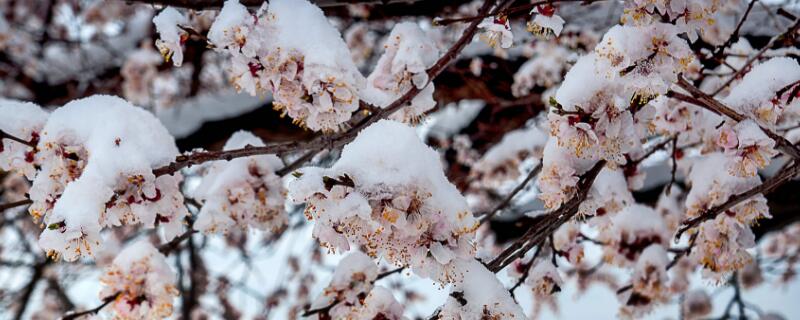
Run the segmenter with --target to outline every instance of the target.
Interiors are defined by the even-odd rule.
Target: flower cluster
[[[490,46],[494,48],[501,48],[506,49],[511,47],[513,43],[513,34],[507,17],[503,16],[499,16],[495,17],[487,17],[477,26],[485,31],[480,35],[480,39],[485,42]]]
[[[624,303],[620,311],[620,315],[627,318],[640,318],[653,309],[654,302],[663,302],[667,300],[669,292],[667,286],[668,277],[666,268],[668,263],[667,253],[663,246],[658,244],[654,244],[647,247],[641,254],[635,264],[632,277],[632,287],[630,291],[620,295]]]
[[[641,255],[651,246],[666,246],[670,241],[670,235],[666,229],[662,217],[653,208],[638,204],[633,204],[626,207],[612,217],[611,230],[601,233],[599,240],[607,244],[605,251],[606,260],[618,265],[627,266],[642,262]]]
[[[119,98],[104,96],[95,96],[71,102],[48,115],[34,105],[13,104],[20,110],[1,120],[2,127],[22,136],[31,138],[36,147],[26,149],[23,161],[19,161],[19,147],[8,149],[10,169],[19,171],[34,179],[29,192],[33,203],[29,210],[36,220],[42,219],[45,226],[39,241],[40,247],[50,254],[72,260],[84,255],[91,255],[93,248],[100,245],[100,230],[107,226],[141,223],[148,227],[162,225],[166,238],[171,239],[182,231],[183,217],[188,214],[179,189],[180,175],[164,175],[157,177],[151,172],[154,168],[169,163],[178,153],[172,137],[155,117]],[[20,131],[12,126],[25,123],[28,131]],[[27,116],[25,121],[15,121],[13,115]],[[33,164],[37,170],[31,172]]]
[[[210,163],[200,183],[193,192],[193,198],[204,203],[193,227],[206,233],[226,232],[235,226],[243,228],[248,226],[275,233],[281,230],[286,224],[288,219],[284,207],[285,191],[280,178],[274,171],[283,167],[282,161],[276,155],[261,155],[252,157],[235,159],[228,161],[217,161]],[[248,146],[264,146],[263,142],[250,132],[240,131],[233,134],[224,146],[223,150],[239,149]]]
[[[636,25],[649,24],[659,20],[662,16],[671,20],[675,19],[675,24],[681,32],[686,32],[691,41],[695,41],[699,35],[705,35],[714,26],[716,21],[715,16],[722,8],[727,1],[707,0],[681,1],[659,0],[654,1],[648,0],[629,0],[624,2],[624,12],[620,23]]]
[[[317,319],[345,319],[360,320],[379,319],[398,320],[403,319],[403,306],[398,303],[387,288],[373,286],[378,274],[378,268],[369,256],[358,251],[354,251],[343,258],[339,263],[328,286],[324,289],[322,295],[316,299],[310,309],[318,309],[333,305],[330,310],[324,311],[324,315],[318,315]]]
[[[444,306],[439,310],[438,319],[447,320],[470,319],[522,319],[526,318],[521,308],[510,295],[508,291],[492,272],[487,269],[484,265],[476,260],[458,262],[456,266],[457,272],[461,273],[463,280],[454,283],[449,296]]]
[[[479,179],[481,186],[496,188],[509,181],[513,181],[520,176],[520,164],[524,161],[530,158],[541,159],[544,147],[547,142],[548,137],[546,132],[534,125],[529,127],[513,131],[506,134],[501,141],[488,150],[474,165],[471,174]]]
[[[125,99],[137,105],[150,105],[152,97],[153,83],[156,78],[158,72],[157,67],[161,62],[160,55],[148,46],[137,50],[128,56],[128,58],[121,68],[120,72],[124,80],[122,88]]]
[[[354,64],[349,51],[339,32],[331,25],[319,8],[305,1],[278,0],[264,5],[254,14],[236,0],[228,0],[225,4],[208,32],[208,40],[219,51],[230,55],[231,66],[228,70],[231,81],[237,89],[255,95],[265,92],[271,92],[274,100],[274,107],[287,114],[298,123],[314,131],[337,131],[359,107],[359,96],[365,85],[365,80]]]
[[[514,82],[511,88],[514,96],[521,97],[530,94],[532,89],[536,87],[551,88],[561,81],[568,67],[568,60],[570,57],[570,52],[565,46],[549,41],[541,41],[532,43],[530,53],[533,56],[521,66],[514,75]]]
[[[155,44],[166,62],[172,61],[173,65],[177,67],[181,66],[183,61],[183,51],[182,47],[184,43],[188,38],[188,33],[180,28],[188,24],[188,19],[177,10],[168,6],[153,18],[153,22],[159,35],[160,39],[156,40]]]
[[[174,283],[175,275],[163,255],[148,241],[144,239],[136,242],[123,249],[101,276],[100,280],[103,285],[100,295],[101,299],[113,299],[111,307],[116,318],[123,319],[142,319],[165,318],[171,316],[173,309],[173,300],[179,293]]]
[[[306,168],[294,174],[299,178],[289,183],[289,196],[297,203],[307,202],[306,214],[309,219],[315,220],[314,237],[331,249],[349,250],[351,244],[363,247],[371,257],[381,256],[389,262],[402,266],[411,266],[418,275],[435,279],[441,282],[452,282],[456,275],[451,268],[456,261],[469,260],[474,256],[474,248],[471,242],[478,224],[470,212],[465,199],[445,177],[438,154],[421,142],[412,128],[390,120],[382,120],[363,130],[353,142],[344,147],[340,158],[330,169]],[[392,136],[392,145],[384,143],[387,136]],[[406,157],[410,152],[415,158]]]
[[[367,78],[367,85],[364,95],[369,102],[381,107],[386,107],[404,94],[413,86],[422,90],[410,102],[399,111],[393,114],[390,118],[398,121],[409,122],[416,122],[427,111],[433,108],[436,104],[433,98],[434,86],[429,81],[427,70],[435,63],[438,56],[438,50],[433,42],[417,24],[405,22],[394,26],[385,43],[385,52],[379,59],[374,70]]]
[[[3,118],[0,122],[0,131],[19,139],[27,141],[32,144],[36,145],[40,139],[40,135],[49,114],[34,103],[0,99],[0,114],[3,114]],[[0,170],[7,171],[17,171],[25,176],[29,179],[32,179],[35,173],[34,155],[36,151],[35,149],[18,141],[14,141],[8,138],[0,136]]]
[[[770,217],[766,201],[763,195],[757,195],[727,210],[712,220],[703,222],[697,229],[697,248],[691,252],[691,257],[706,269],[706,274],[717,278],[744,266],[751,258],[746,249],[754,247],[754,236],[750,228],[759,218]],[[692,166],[688,179],[692,187],[686,197],[687,217],[696,217],[702,214],[707,210],[724,203],[732,196],[759,185],[761,179],[757,176],[747,177],[732,176],[727,170],[718,170],[719,166],[730,160],[720,153],[712,153],[699,160]]]

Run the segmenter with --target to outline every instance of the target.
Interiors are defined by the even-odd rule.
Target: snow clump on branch
[[[36,173],[30,192],[30,198],[33,202],[29,210],[35,219],[43,219],[45,227],[39,241],[40,247],[51,255],[60,256],[67,260],[74,260],[82,256],[91,256],[94,248],[101,245],[100,232],[104,227],[139,223],[151,228],[161,224],[166,239],[172,239],[183,230],[183,219],[188,213],[183,203],[183,197],[179,190],[180,174],[155,176],[153,169],[170,163],[178,153],[173,138],[153,115],[117,97],[105,96],[93,96],[71,102],[53,112],[42,129],[33,162],[41,168]]]
[[[452,269],[454,262],[472,259],[475,249],[472,243],[478,222],[472,215],[463,196],[446,178],[437,153],[420,141],[412,128],[390,120],[381,120],[362,131],[353,142],[345,146],[340,159],[329,169],[311,167],[296,172],[297,179],[291,181],[288,188],[291,199],[297,203],[307,203],[306,214],[309,219],[316,220],[313,235],[331,250],[349,250],[351,244],[364,247],[370,256],[381,257],[398,266],[411,266],[416,274],[443,282],[453,282],[457,274]],[[386,137],[392,137],[392,144],[386,144]]]
[[[279,232],[286,224],[288,220],[284,207],[285,191],[280,177],[274,171],[283,167],[283,163],[277,156],[269,154],[225,161],[221,160],[210,163],[198,187],[193,191],[193,198],[204,203],[194,226],[205,233],[227,232],[234,227],[244,228],[249,226],[273,233]],[[248,146],[259,147],[264,145],[260,138],[247,131],[239,131],[232,135],[222,149],[227,150],[243,148]]]

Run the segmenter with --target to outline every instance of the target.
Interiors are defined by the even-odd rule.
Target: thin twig
[[[306,317],[316,314],[320,313],[327,314],[331,309],[343,301],[336,299],[333,302],[326,306],[314,309],[310,309],[305,311],[301,316]],[[378,274],[373,282],[380,280],[393,274],[398,273],[405,269],[405,267],[400,267]]]
[[[795,163],[759,185],[739,194],[732,196],[724,203],[709,209],[705,210],[699,215],[684,222],[676,234],[676,238],[680,238],[681,235],[688,230],[696,227],[704,221],[711,220],[720,214],[732,208],[742,202],[750,198],[759,194],[767,194],[783,184],[791,180],[800,173],[800,161]]]
[[[360,131],[381,119],[386,118],[403,107],[417,95],[425,86],[412,86],[406,93],[387,106],[382,108],[372,107],[376,112],[369,115],[358,121],[348,130],[342,133],[331,136],[320,135],[308,141],[300,142],[295,141],[260,147],[248,146],[243,148],[224,151],[204,151],[178,156],[173,163],[154,169],[153,173],[157,176],[172,174],[184,168],[210,161],[223,160],[229,161],[235,158],[266,154],[275,154],[302,151],[308,151],[301,159],[307,160],[311,158],[310,153],[317,152],[326,148],[336,148],[348,143],[354,139]],[[461,36],[448,51],[443,54],[427,71],[429,83],[445,70],[449,65],[472,40],[478,29],[479,21],[475,21],[463,31]],[[487,1],[479,11],[480,15],[489,12],[494,1]],[[300,166],[303,162],[296,162],[289,166]],[[361,104],[371,107],[362,100]]]
[[[692,85],[685,79],[681,76],[678,80],[677,85],[691,94],[693,99],[689,99],[686,95],[670,91],[667,96],[697,105],[716,113],[730,118],[738,122],[748,119],[744,115],[740,114],[736,111],[720,102],[711,96],[705,93],[698,88]],[[784,137],[764,127],[759,125],[760,129],[768,136],[776,142],[778,149],[795,159],[800,159],[800,150]]]
[[[534,225],[530,227],[526,233],[487,264],[487,268],[491,271],[496,273],[504,268],[513,261],[521,257],[532,248],[540,245],[563,224],[571,220],[577,212],[580,205],[586,198],[594,180],[605,165],[605,161],[601,160],[596,163],[590,170],[583,174],[576,187],[575,195],[556,210],[548,214],[542,219]]]
[[[118,292],[114,294],[103,299],[103,303],[96,307],[91,309],[79,312],[66,314],[65,316],[60,319],[64,320],[70,320],[77,319],[84,316],[97,314],[101,310],[119,297],[122,293]]]
[[[158,251],[165,255],[169,255],[172,251],[178,249],[180,245],[180,243],[192,236],[197,231],[191,228],[189,228],[182,234],[174,238],[170,241],[159,246]]]
[[[508,206],[511,202],[511,201],[532,179],[538,175],[542,168],[542,164],[540,160],[540,163],[530,171],[524,180],[519,184],[498,204],[490,211],[482,215],[479,220],[481,224],[487,221],[493,217]]]
[[[29,199],[23,199],[25,200],[21,200],[13,202],[0,204],[0,212],[13,208],[21,206],[28,205],[33,203],[33,201]]]
[[[31,141],[27,141],[18,137],[12,135],[8,133],[1,130],[0,131],[0,148],[2,143],[2,139],[8,139],[25,145],[29,147],[36,148],[35,139]]]
[[[729,37],[722,45],[717,48],[716,52],[712,54],[711,60],[717,60],[721,59],[721,56],[725,49],[731,46],[734,42],[738,41],[739,37],[739,33],[742,26],[748,17],[754,5],[758,0],[751,0],[749,3],[747,8],[732,34]]]
[[[738,79],[741,75],[747,71],[752,64],[762,56],[765,52],[773,47],[778,41],[782,41],[788,37],[794,37],[796,32],[800,26],[800,19],[795,19],[795,20],[791,27],[784,32],[770,39],[770,41],[762,48],[751,58],[747,60],[745,64],[732,76],[722,85],[710,95],[715,96],[730,85],[734,80]]]

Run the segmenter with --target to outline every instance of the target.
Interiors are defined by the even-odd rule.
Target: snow
[[[163,255],[146,239],[140,239],[127,246],[118,255],[100,278],[103,287],[100,293],[101,300],[119,294],[113,301],[110,309],[115,317],[132,319],[159,318],[169,317],[172,313],[174,299],[179,293],[175,285],[176,277]]]
[[[368,247],[370,256],[380,256],[397,265],[410,265],[416,274],[443,282],[452,282],[454,274],[451,269],[456,261],[472,258],[475,250],[470,243],[478,224],[470,212],[465,199],[444,175],[438,153],[420,141],[413,128],[390,120],[381,120],[361,131],[354,141],[344,147],[340,158],[330,169],[308,168],[299,170],[297,179],[289,182],[289,197],[296,203],[307,202],[306,215],[316,221],[313,235],[333,249],[349,250],[349,242]],[[392,137],[392,143],[387,145],[385,137]]]
[[[26,141],[30,141],[39,135],[48,117],[48,113],[34,103],[11,100],[0,99],[0,112],[3,116],[0,120],[0,131]],[[7,171],[15,170],[25,175],[28,179],[32,179],[35,172],[34,162],[26,155],[30,148],[18,142],[6,138],[0,140],[0,170]]]
[[[34,203],[30,210],[34,217],[44,216],[45,227],[39,243],[43,250],[57,252],[72,261],[82,255],[91,255],[91,248],[100,245],[98,231],[105,225],[117,225],[123,222],[140,222],[152,227],[158,219],[167,224],[165,236],[170,239],[180,232],[182,219],[187,213],[177,186],[180,176],[163,176],[156,178],[152,173],[152,169],[168,164],[179,153],[173,139],[153,115],[117,97],[98,95],[73,101],[54,111],[43,128],[36,158],[41,167],[34,180],[30,195]],[[125,199],[111,198],[115,195],[125,194]]]
[[[238,0],[227,0],[224,4],[209,30],[207,35],[208,41],[215,44],[219,47],[224,48],[230,45],[239,44],[238,42],[243,40],[240,33],[241,31],[240,26],[252,23],[253,18],[244,5],[240,4]]]
[[[363,95],[366,101],[384,108],[403,95],[413,86],[422,90],[410,101],[409,105],[404,107],[390,116],[391,119],[407,122],[415,122],[427,111],[433,108],[436,104],[433,98],[433,84],[429,84],[427,70],[437,61],[439,52],[434,43],[417,24],[409,22],[395,24],[384,45],[385,51],[378,61],[373,72],[367,78],[367,85]]]
[[[521,307],[515,302],[508,291],[498,279],[495,274],[491,272],[478,261],[472,260],[458,264],[457,268],[459,272],[463,274],[463,281],[454,284],[450,296],[439,314],[439,319],[479,319],[483,317],[506,319],[526,319]],[[463,294],[463,302],[451,296],[459,292]]]
[[[277,156],[270,154],[224,161],[215,161],[210,163],[199,185],[193,191],[193,198],[204,203],[193,226],[198,230],[208,233],[221,231],[227,233],[234,225],[243,228],[250,226],[263,230],[277,233],[287,224],[287,217],[284,207],[285,193],[280,177],[273,172],[283,167],[283,163]],[[229,138],[223,150],[239,149],[248,146],[256,147],[265,145],[261,139],[247,131],[238,131]]]
[[[172,60],[174,66],[178,67],[182,65],[183,58],[182,45],[183,34],[186,33],[178,26],[183,26],[188,24],[188,19],[177,10],[171,7],[166,7],[157,15],[152,20],[159,35],[160,39],[156,41],[156,45],[160,50],[166,61]]]
[[[750,72],[746,73],[742,80],[731,89],[730,94],[722,100],[724,104],[743,114],[751,116],[763,124],[773,127],[781,113],[780,109],[774,110],[774,100],[777,92],[788,85],[800,80],[800,65],[796,60],[786,57],[776,57],[753,66]]]

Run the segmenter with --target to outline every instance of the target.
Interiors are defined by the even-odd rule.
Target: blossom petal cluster
[[[333,305],[325,316],[335,319],[348,319],[359,320],[382,319],[399,320],[403,319],[403,307],[394,297],[388,289],[373,285],[378,276],[378,267],[369,256],[358,251],[354,251],[345,256],[339,263],[328,286],[324,289],[322,295],[316,299],[312,305],[312,309],[318,309]],[[324,316],[317,316],[318,319],[324,319]]]
[[[315,222],[313,236],[331,249],[349,250],[351,246],[363,247],[370,256],[379,257],[399,266],[411,266],[416,274],[443,282],[452,282],[456,274],[452,269],[454,262],[471,259],[474,255],[473,239],[478,223],[469,210],[465,199],[445,177],[438,154],[419,140],[412,128],[390,120],[381,120],[360,132],[354,141],[344,147],[340,159],[330,168],[304,168],[295,174],[298,178],[288,184],[289,196],[294,202],[307,203],[306,216]],[[392,144],[386,144],[385,137],[392,137]]]
[[[314,131],[336,132],[359,107],[360,96],[366,83],[353,61],[351,55],[340,33],[330,23],[319,8],[304,0],[282,0],[265,3],[257,12],[252,13],[236,0],[227,0],[209,31],[208,40],[219,51],[230,55],[231,66],[228,70],[231,81],[237,89],[255,95],[267,92],[272,94],[274,107],[290,117],[297,123]]]
[[[173,302],[179,292],[175,285],[175,274],[170,267],[165,257],[146,239],[137,241],[123,249],[101,276],[100,281],[103,285],[100,294],[101,299],[113,298],[111,309],[115,318],[124,319],[144,319],[165,318],[171,316],[173,311]]]
[[[416,122],[427,111],[433,108],[436,103],[433,98],[434,86],[429,81],[427,69],[434,65],[438,57],[439,52],[434,43],[417,24],[409,22],[395,24],[384,45],[385,51],[377,62],[374,70],[367,78],[367,85],[364,95],[369,102],[384,108],[403,95],[413,86],[421,90],[407,105],[389,117],[394,120],[406,122]]]
[[[19,108],[17,115],[26,116],[26,120],[15,123],[13,117],[0,119],[1,126],[23,137],[31,137],[36,147],[26,149],[23,161],[19,161],[19,146],[14,146],[0,156],[9,159],[10,169],[21,172],[33,180],[29,191],[32,202],[29,211],[36,220],[41,220],[45,227],[39,239],[39,246],[51,255],[60,256],[67,260],[74,260],[82,256],[91,256],[94,249],[101,244],[100,232],[103,228],[125,224],[142,224],[146,227],[162,226],[165,238],[171,239],[182,231],[184,218],[188,213],[183,203],[183,197],[179,189],[181,174],[154,176],[153,169],[170,163],[178,153],[173,138],[153,115],[117,97],[105,96],[94,96],[70,102],[47,115],[35,105],[3,105],[7,108]],[[20,124],[30,124],[24,131],[14,127]],[[35,172],[31,172],[31,165],[35,166]]]
[[[210,163],[200,183],[193,192],[193,198],[204,203],[193,226],[198,230],[208,233],[226,232],[235,227],[243,228],[250,227],[273,233],[279,232],[287,223],[288,218],[284,206],[286,192],[281,179],[274,171],[283,167],[283,163],[277,156],[269,154],[250,157],[233,159],[229,161],[217,161]],[[256,147],[265,146],[261,139],[247,131],[240,131],[233,134],[222,149],[227,150],[244,148],[248,146]]]

